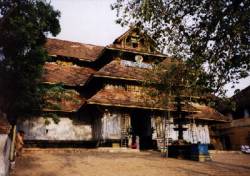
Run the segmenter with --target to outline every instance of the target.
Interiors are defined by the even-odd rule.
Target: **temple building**
[[[222,105],[220,105],[219,109],[224,115],[229,117],[232,118],[231,123],[219,124],[214,127],[216,127],[214,131],[217,133],[217,136],[220,140],[221,145],[220,149],[229,150],[240,150],[242,145],[246,145],[250,146],[250,103],[249,105],[250,97],[250,86],[249,86],[244,89],[240,91],[230,98],[230,102],[234,102],[235,106],[233,109]]]
[[[161,148],[163,141],[163,136],[167,137],[169,145],[180,138],[178,130],[182,130],[182,138],[189,143],[198,143],[211,144],[209,130],[211,124],[228,121],[225,117],[214,109],[202,104],[193,103],[183,104],[181,112],[186,122],[180,128],[174,119],[174,115],[177,110],[174,103],[166,105],[154,102],[153,98],[143,93],[143,82],[145,78],[145,71],[152,68],[152,64],[156,64],[170,59],[156,49],[156,44],[147,35],[136,28],[132,28],[116,39],[112,44],[105,47],[79,43],[55,39],[48,39],[45,47],[51,57],[44,66],[44,71],[41,80],[41,85],[45,92],[44,98],[45,104],[43,109],[43,113],[30,118],[21,119],[18,123],[18,129],[25,131],[25,139],[27,143],[33,143],[44,145],[55,143],[62,145],[68,143],[75,145],[111,146],[115,143],[123,147],[130,147],[135,143],[142,149]],[[166,112],[170,112],[173,117],[165,119]]]

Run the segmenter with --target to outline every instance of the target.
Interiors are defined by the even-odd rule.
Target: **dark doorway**
[[[223,135],[221,139],[223,146],[223,148],[226,150],[230,150],[232,148],[230,138],[228,135],[224,135],[224,137]]]
[[[135,111],[131,113],[131,121],[133,138],[135,139],[136,136],[139,136],[140,150],[152,149],[152,137],[151,120],[149,114],[146,113],[141,111]]]

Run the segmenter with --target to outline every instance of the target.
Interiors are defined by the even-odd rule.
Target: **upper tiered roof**
[[[100,46],[88,44],[83,44],[81,43],[68,41],[56,39],[47,39],[47,43],[46,43],[45,47],[50,55],[62,56],[66,57],[70,57],[78,59],[82,61],[86,61],[89,62],[95,61],[102,52],[104,48],[103,46]]]
[[[94,74],[95,77],[105,77],[113,79],[122,79],[129,80],[142,81],[146,78],[144,76],[145,70],[144,68],[132,67],[127,66],[121,63],[123,62],[123,61],[119,59],[115,59],[106,65]]]

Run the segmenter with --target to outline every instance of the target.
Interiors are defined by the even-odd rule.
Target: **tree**
[[[49,33],[55,36],[60,32],[60,26],[59,22],[60,12],[53,9],[53,7],[49,3],[44,0],[0,0],[0,109],[6,113],[8,117],[14,120],[20,116],[40,110],[41,106],[41,94],[39,90],[39,81],[42,71],[43,65],[48,58],[46,50],[43,47],[46,41],[46,37]]]
[[[124,25],[138,24],[153,37],[164,50],[170,55],[179,58],[185,58],[191,69],[198,70],[202,68],[206,70],[202,77],[202,82],[215,93],[220,94],[224,93],[223,87],[226,83],[231,82],[237,83],[239,79],[247,76],[250,69],[249,47],[250,37],[250,1],[246,0],[215,0],[217,1],[203,0],[199,1],[193,0],[189,1],[183,0],[118,0],[110,6],[117,11],[117,23]]]
[[[191,122],[185,119],[186,112],[191,114],[194,109],[190,104],[195,103],[202,103],[209,104],[210,98],[208,95],[211,93],[204,84],[199,81],[202,79],[196,79],[203,74],[204,70],[190,70],[189,65],[182,61],[177,59],[167,59],[162,62],[156,65],[154,65],[152,69],[147,70],[145,74],[144,88],[143,91],[148,95],[156,102],[152,103],[158,105],[162,105],[166,109],[162,119],[161,118],[161,123],[163,126],[161,133],[163,134],[162,139],[164,148],[168,146],[168,142],[169,128],[170,119],[173,119],[173,123],[177,125],[178,137],[178,142],[181,143],[185,142],[183,139],[183,133],[186,129],[183,125]],[[164,149],[162,155],[167,156],[167,150]],[[175,112],[171,112],[174,108]]]

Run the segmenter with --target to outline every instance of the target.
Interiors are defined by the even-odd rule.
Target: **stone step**
[[[124,147],[119,147],[115,148],[109,147],[98,147],[100,148],[91,149],[69,148],[25,148],[23,149],[23,153],[27,154],[38,153],[51,153],[51,154],[55,153],[59,153],[63,154],[68,153],[66,154],[81,153],[89,153],[93,152],[94,153],[99,152],[103,152],[120,153],[129,153],[140,152],[140,150],[136,149],[132,149]]]
[[[242,154],[242,152],[241,151],[237,151],[231,150],[232,151],[222,150],[209,150],[209,153],[212,154],[224,153],[225,154],[229,153],[234,154]]]
[[[23,151],[25,153],[35,153],[39,152],[48,153],[80,153],[89,152],[93,151],[93,152],[97,151],[97,149],[93,149],[77,148],[24,148]]]

